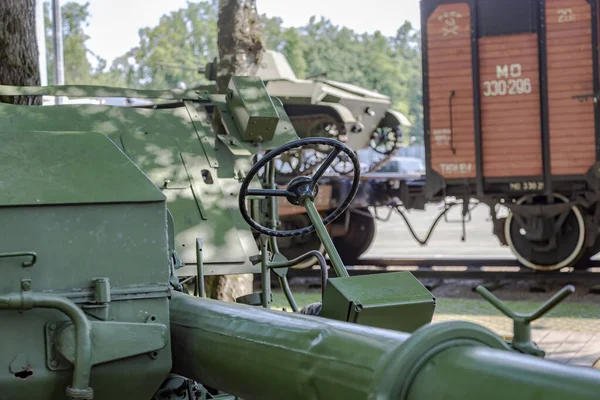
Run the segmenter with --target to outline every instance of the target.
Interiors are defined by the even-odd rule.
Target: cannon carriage
[[[357,277],[349,276],[325,226],[344,212],[356,193],[361,173],[354,167],[351,190],[333,214],[323,221],[313,205],[323,174],[342,152],[357,167],[356,155],[349,147],[328,137],[298,139],[282,106],[270,97],[260,79],[234,77],[230,83],[231,95],[214,95],[200,91],[143,91],[98,87],[0,88],[2,95],[48,95],[94,97],[131,97],[152,99],[153,104],[123,107],[87,104],[34,107],[0,104],[2,154],[0,270],[3,275],[0,300],[3,345],[0,351],[2,397],[13,399],[235,399],[463,399],[475,398],[529,400],[533,398],[595,400],[600,392],[600,372],[590,368],[569,367],[543,359],[543,352],[531,343],[529,322],[549,310],[573,290],[569,286],[529,318],[519,315],[514,338],[508,342],[480,326],[464,322],[430,324],[436,300],[410,272]],[[316,311],[297,310],[291,290],[285,291],[294,313],[270,310],[270,272],[274,271],[286,287],[286,270],[313,256],[323,268],[323,299]],[[261,273],[262,291],[237,298],[237,304],[207,299],[202,290],[205,275]],[[275,157],[314,144],[332,149],[310,176],[299,177],[282,186],[275,183]],[[277,251],[277,239],[315,231],[322,242],[337,277],[329,277],[323,255],[315,251],[289,261]],[[277,230],[279,197],[305,209],[311,224],[299,229]],[[196,295],[187,293],[185,280],[194,279]],[[222,117],[218,125],[212,118],[217,109]],[[269,152],[254,163],[256,153]]]

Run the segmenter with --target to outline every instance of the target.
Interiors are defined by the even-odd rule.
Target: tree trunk
[[[36,23],[35,19],[36,7],[36,0],[0,0],[0,84],[5,85],[30,86],[40,86],[40,79],[38,57],[38,49],[36,37]],[[31,105],[36,104],[41,104],[41,98],[37,96],[5,97],[0,96],[0,102]]]
[[[261,33],[259,16],[257,12],[255,0],[219,0],[218,42],[219,60],[217,75],[217,87],[220,93],[225,93],[230,78],[234,75],[255,75],[258,69],[260,60],[264,49]]]
[[[217,88],[220,93],[226,93],[228,82],[233,75],[255,75],[258,69],[260,60],[264,49],[261,36],[259,16],[257,12],[255,0],[219,0],[218,40],[219,60],[217,68]],[[234,301],[238,297],[252,292],[253,274],[240,275],[212,276],[206,278],[207,295],[218,300]],[[218,131],[220,127],[218,112],[213,125]]]

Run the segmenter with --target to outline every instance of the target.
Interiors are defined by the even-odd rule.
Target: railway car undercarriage
[[[459,222],[461,226],[460,237],[462,241],[467,241],[467,225],[472,219],[471,212],[478,206],[485,205],[489,206],[493,232],[501,245],[509,247],[522,266],[541,272],[557,271],[566,268],[586,268],[590,258],[600,252],[599,222],[600,218],[597,199],[590,193],[583,192],[572,199],[560,194],[549,196],[538,194],[509,198],[500,196],[460,197],[460,192],[465,193],[465,188],[448,193],[444,196],[426,197],[424,180],[412,181],[391,180],[362,180],[354,201],[348,210],[337,220],[327,227],[345,263],[356,262],[370,247],[376,236],[376,220],[387,222],[394,213],[400,215],[414,240],[423,246],[427,245],[440,223]],[[345,195],[349,184],[349,179],[344,177],[326,179],[316,200],[317,209],[325,217]],[[286,256],[292,257],[311,250],[322,250],[318,237],[314,234],[280,239],[280,248]],[[440,211],[426,232],[417,232],[411,222],[412,217],[408,215],[408,210],[424,210],[426,204],[440,204]],[[281,224],[286,230],[304,226],[309,222],[308,216],[299,208],[286,206],[281,202]],[[448,213],[455,208],[460,209],[461,220],[451,222],[448,218]]]

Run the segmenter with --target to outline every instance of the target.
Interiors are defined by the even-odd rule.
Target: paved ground
[[[572,365],[590,367],[596,362],[600,360],[600,320],[585,320],[569,318],[545,318],[532,325],[532,340],[546,352],[546,358],[562,363]],[[461,315],[453,314],[436,314],[434,322],[450,321],[455,320],[468,321],[482,325],[502,336],[512,336],[512,323],[508,318],[497,316],[477,316],[465,314]]]
[[[511,252],[507,247],[501,247],[498,241],[492,234],[492,222],[488,221],[489,209],[486,205],[479,205],[472,213],[472,221],[466,224],[466,241],[462,243],[461,238],[462,227],[460,223],[448,223],[441,219],[427,246],[422,246],[413,239],[401,217],[394,213],[388,222],[377,221],[376,241],[364,256],[393,257],[420,257],[475,256],[484,254],[488,256],[507,257],[513,256]],[[427,232],[439,212],[444,209],[442,204],[427,205],[426,211],[411,210],[407,215],[416,232],[421,238],[425,238]],[[450,221],[460,221],[460,207],[456,207],[447,214]]]
[[[422,246],[413,239],[401,217],[394,213],[388,222],[377,221],[376,237],[374,243],[365,256],[390,257],[438,257],[442,258],[448,256],[476,256],[485,255],[489,257],[513,257],[512,253],[508,247],[502,247],[497,239],[492,233],[492,223],[489,217],[489,208],[485,205],[479,205],[471,213],[472,220],[466,224],[466,241],[461,241],[462,229],[460,222],[461,207],[456,206],[447,215],[449,220],[454,222],[447,223],[442,217],[427,246]],[[427,206],[425,211],[412,210],[406,215],[420,238],[425,238],[427,231],[443,207],[442,203]]]

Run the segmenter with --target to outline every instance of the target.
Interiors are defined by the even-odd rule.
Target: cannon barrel
[[[536,357],[513,352],[500,351],[488,348],[471,346],[451,348],[434,357],[416,376],[408,392],[407,400],[443,399],[450,400],[477,398],[489,400],[513,399],[518,400],[541,399],[545,400],[588,399],[599,398],[600,382],[600,373],[592,368],[570,366]]]
[[[590,369],[565,366],[551,361],[512,352],[500,338],[483,327],[465,322],[452,322],[425,326],[411,335],[403,333],[314,317],[263,309],[173,293],[170,309],[173,362],[173,372],[246,399],[405,399],[414,400],[474,398],[481,395],[488,399],[554,399],[587,400],[597,399],[600,392],[600,372]]]

